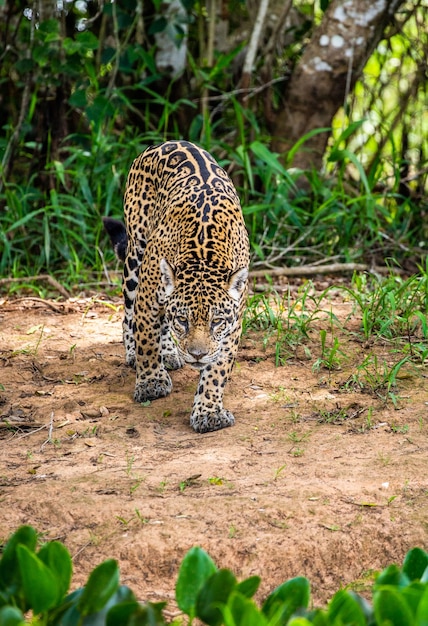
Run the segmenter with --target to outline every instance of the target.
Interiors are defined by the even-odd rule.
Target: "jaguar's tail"
[[[127,244],[128,240],[125,225],[119,220],[108,217],[103,217],[102,219],[104,227],[108,234],[112,243],[114,251],[118,259],[122,261],[125,261],[127,250]]]

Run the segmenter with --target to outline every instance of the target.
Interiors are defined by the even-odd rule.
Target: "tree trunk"
[[[287,153],[298,140],[314,129],[331,126],[332,119],[359,78],[366,62],[383,35],[386,26],[404,0],[331,0],[320,25],[315,31],[289,81],[285,83],[283,95],[283,107],[277,115],[274,123],[272,149],[284,155],[287,161]],[[309,138],[295,155],[292,165],[304,169],[315,168],[320,170],[329,135],[326,131]]]

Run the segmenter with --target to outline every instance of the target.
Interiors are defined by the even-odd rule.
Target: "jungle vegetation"
[[[426,256],[428,228],[426,191],[428,141],[426,0],[246,0],[4,0],[0,5],[0,276],[22,277],[47,272],[68,284],[102,276],[104,265],[114,259],[101,225],[102,215],[121,216],[123,191],[130,163],[146,146],[169,139],[185,138],[209,149],[230,174],[239,192],[250,235],[254,269],[347,263],[400,267],[415,272]]]

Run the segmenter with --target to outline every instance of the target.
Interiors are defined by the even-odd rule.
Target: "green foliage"
[[[119,584],[119,569],[115,560],[107,560],[91,571],[86,586],[68,594],[72,576],[72,563],[70,555],[64,545],[56,541],[45,543],[37,552],[37,533],[31,526],[21,526],[11,537],[4,547],[0,565],[0,626],[12,626],[27,623],[24,614],[31,610],[34,616],[30,623],[42,626],[84,626],[112,626],[119,623],[124,626],[164,624],[161,612],[164,603],[140,605],[130,589]]]
[[[391,275],[385,279],[374,276],[368,277],[364,275],[354,276],[352,289],[347,290],[350,297],[354,299],[362,314],[362,327],[366,340],[376,335],[390,339],[401,336],[424,339],[428,338],[426,321],[428,313],[428,265],[425,271],[421,266],[420,273],[403,280],[391,270]]]
[[[182,563],[176,586],[176,592],[177,602],[180,609],[191,617],[196,616],[196,602],[197,596],[200,590],[209,577],[216,571],[216,566],[209,556],[198,548],[192,548],[187,554]],[[191,579],[192,584],[188,584]]]
[[[338,337],[333,337],[331,346],[327,346],[327,332],[324,328],[320,330],[321,350],[321,355],[315,362],[313,366],[314,371],[324,368],[330,371],[336,369],[340,369],[341,357],[345,356],[339,345],[339,341]]]
[[[247,144],[249,112],[236,103],[236,114],[242,128],[241,144],[234,146],[210,140],[208,147],[230,173],[237,187],[250,236],[254,266],[297,265],[332,258],[344,261],[366,260],[376,246],[383,256],[395,255],[397,261],[413,255],[412,246],[416,246],[420,233],[406,233],[407,253],[401,243],[403,223],[408,225],[412,212],[408,203],[405,208],[394,196],[371,191],[379,181],[368,182],[363,176],[362,190],[349,191],[344,170],[335,184],[315,173],[285,168],[267,145],[267,139],[262,136]],[[0,274],[18,276],[33,275],[47,271],[62,277],[66,284],[73,284],[91,271],[101,277],[104,259],[111,262],[114,257],[102,229],[101,215],[122,215],[122,197],[128,170],[133,160],[148,144],[162,142],[164,121],[160,120],[158,129],[140,137],[130,128],[125,128],[118,136],[105,118],[102,127],[94,124],[88,133],[75,134],[67,138],[69,145],[65,154],[46,163],[42,177],[51,181],[49,190],[42,190],[39,173],[26,177],[25,182],[6,182],[0,195],[0,201],[4,206],[0,236]],[[170,106],[166,97],[156,95],[165,116]],[[306,178],[308,186],[305,190],[296,183],[302,175]],[[345,153],[335,150],[334,159],[345,158]],[[200,136],[190,137],[200,143]]]
[[[274,351],[275,365],[284,365],[291,357],[314,359],[312,367],[314,371],[325,369],[331,372],[353,362],[353,370],[344,386],[364,390],[396,405],[397,397],[394,390],[404,369],[408,373],[417,374],[420,367],[426,364],[428,357],[428,297],[427,288],[428,268],[420,267],[420,273],[404,279],[392,274],[384,278],[367,274],[355,274],[351,286],[331,286],[321,292],[316,291],[311,281],[306,281],[292,296],[290,289],[282,296],[273,290],[252,295],[248,300],[243,323],[244,336],[251,331],[264,331],[263,347]],[[373,351],[355,354],[355,350],[341,342],[335,332],[336,327],[342,334],[346,333],[347,320],[354,316],[362,321],[359,332],[352,331],[351,335],[372,343],[379,341],[389,346],[387,359],[381,358]],[[343,326],[327,305],[331,291],[339,291],[354,307]],[[314,347],[313,335],[314,331],[320,336],[320,354],[315,358],[312,354]],[[327,324],[329,328],[320,328],[320,324]]]
[[[176,585],[176,603],[192,624],[195,618],[210,626],[307,626],[311,624],[319,626],[426,626],[428,619],[428,554],[420,548],[411,549],[406,556],[402,567],[391,565],[378,575],[373,586],[373,605],[352,591],[343,589],[337,592],[325,608],[309,608],[311,603],[309,581],[303,577],[293,578],[278,586],[259,607],[253,598],[261,582],[259,576],[252,576],[239,582],[230,569],[218,569],[207,553],[199,547],[194,547],[185,556],[181,564]],[[32,611],[31,624],[38,626],[165,626],[162,613],[165,603],[139,604],[130,589],[119,584],[119,570],[116,562],[110,559],[103,562],[91,572],[85,586],[67,595],[71,577],[71,558],[65,547],[59,542],[49,542],[36,552],[37,532],[29,526],[23,526],[14,533],[4,548],[0,564],[0,626],[19,626],[29,622],[23,614]]]
[[[264,343],[265,349],[269,344],[274,343],[275,351],[275,365],[284,365],[288,359],[294,356],[297,347],[305,344],[309,335],[309,330],[319,318],[321,311],[319,304],[323,295],[313,294],[313,284],[309,281],[301,287],[296,295],[291,296],[291,292],[287,291],[285,295],[281,296],[275,292],[255,294],[249,298],[243,321],[243,332],[245,333],[249,330],[265,330]]]
[[[318,128],[304,134],[281,158],[269,148],[272,139],[263,109],[265,100],[272,95],[273,114],[282,105],[274,83],[294,68],[306,43],[330,2],[293,2],[294,17],[299,25],[287,30],[290,40],[270,62],[273,81],[271,90],[252,93],[243,101],[235,88],[245,42],[240,36],[234,49],[208,51],[207,39],[213,35],[212,19],[204,2],[182,1],[183,14],[168,16],[168,4],[156,1],[142,4],[120,0],[102,5],[95,15],[95,5],[69,2],[41,22],[37,13],[8,0],[4,4],[0,26],[0,78],[3,96],[0,123],[5,133],[0,138],[0,214],[0,274],[21,277],[47,271],[57,275],[69,286],[94,272],[96,281],[114,257],[101,228],[101,215],[122,215],[122,195],[130,163],[147,145],[184,136],[211,151],[230,173],[238,189],[250,235],[254,267],[269,267],[281,264],[296,266],[331,259],[381,262],[392,256],[398,263],[419,261],[426,251],[426,227],[424,198],[425,170],[416,163],[413,155],[426,153],[424,129],[410,133],[412,113],[394,110],[413,97],[415,119],[424,120],[420,110],[424,92],[417,81],[423,44],[422,7],[400,13],[402,27],[371,58],[366,79],[386,90],[389,60],[395,85],[416,77],[409,95],[394,93],[394,108],[386,113],[389,122],[383,130],[380,116],[367,118],[367,110],[385,108],[382,98],[372,99],[369,92],[354,100],[352,114],[346,109],[330,128]],[[326,175],[290,167],[297,152],[306,150],[309,139],[319,133],[332,133],[331,147],[326,155]],[[188,63],[180,76],[157,68],[158,34],[171,38],[178,50],[184,43],[185,28]],[[250,20],[245,3],[235,0],[229,6],[229,28],[234,38]],[[377,153],[371,160],[364,151],[366,144]],[[376,126],[376,137],[367,135],[369,124]],[[404,140],[421,144],[407,150]],[[410,180],[407,186],[400,183],[406,174]],[[263,55],[255,63],[263,70]],[[386,164],[381,151],[387,143]]]

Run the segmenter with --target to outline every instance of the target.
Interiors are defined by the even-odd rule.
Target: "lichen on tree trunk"
[[[319,26],[315,31],[289,81],[284,84],[282,108],[278,113],[274,122],[272,148],[286,157],[287,153],[297,141],[314,129],[326,127],[330,127],[334,116],[360,76],[366,62],[383,35],[386,26],[404,0],[332,0]],[[293,166],[305,169],[313,168],[320,169],[327,144],[329,132],[316,134],[307,140],[302,148],[294,155]]]

